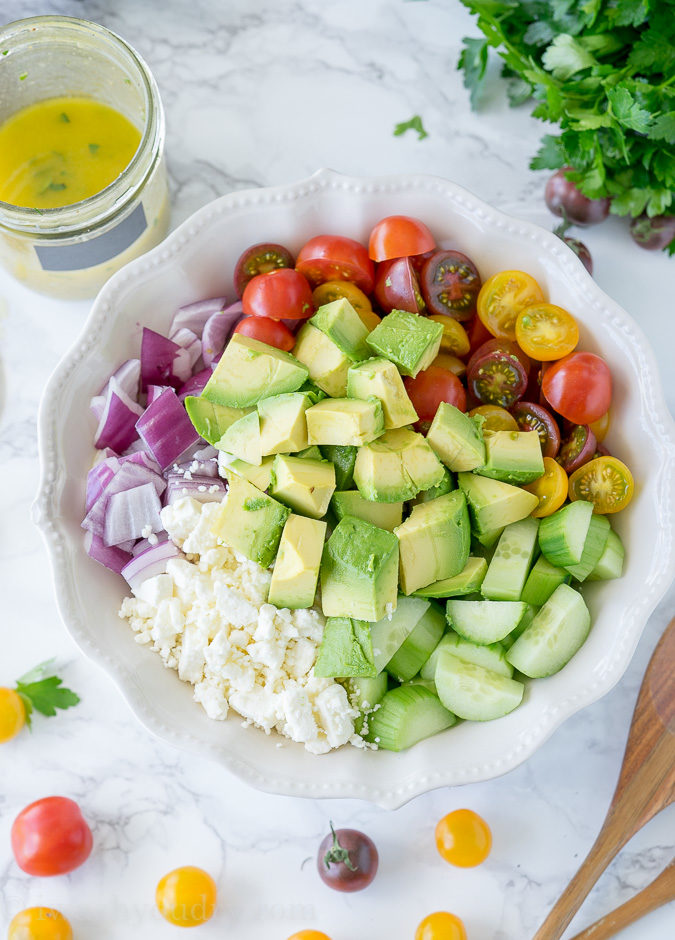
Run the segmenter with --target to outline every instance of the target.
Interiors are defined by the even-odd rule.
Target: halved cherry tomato
[[[320,235],[309,240],[301,249],[296,260],[296,270],[302,273],[313,286],[329,281],[343,280],[353,282],[368,295],[373,291],[374,267],[364,246],[359,242],[351,238],[335,235]]]
[[[622,461],[610,456],[601,456],[585,464],[573,473],[569,480],[569,496],[572,501],[583,500],[593,502],[595,514],[609,514],[617,512],[625,508],[631,500],[634,492],[634,481],[630,470]]]
[[[446,861],[458,867],[474,867],[482,863],[489,855],[492,843],[491,831],[484,819],[470,809],[459,809],[448,814],[439,821],[435,830],[436,845],[440,855]]]
[[[279,321],[268,317],[256,316],[243,317],[235,327],[233,332],[248,336],[284,351],[290,351],[295,344],[296,338],[289,328]]]
[[[535,303],[524,308],[518,315],[515,322],[515,334],[517,343],[531,358],[541,361],[550,361],[562,358],[574,350],[579,340],[579,330],[575,318],[565,309],[551,303]]]
[[[255,276],[247,285],[243,293],[242,299],[243,313],[248,316],[268,317],[274,319],[302,320],[312,316],[313,311],[311,287],[305,277],[295,269],[289,268]]]
[[[527,306],[544,301],[543,291],[535,279],[525,272],[514,270],[500,272],[489,278],[482,286],[477,299],[477,314],[490,333],[496,337],[516,341],[515,323],[519,313]]]
[[[488,404],[473,408],[469,413],[470,416],[480,415],[484,418],[483,431],[496,430],[518,431],[518,425],[513,415],[503,408],[495,405]]]
[[[20,696],[13,688],[0,687],[0,743],[4,743],[17,735],[25,725],[26,719],[26,711]]]
[[[459,378],[453,372],[436,366],[432,365],[427,369],[421,372],[414,378],[407,377],[403,380],[409,397],[418,415],[418,429],[425,431],[431,423],[441,402],[446,402],[453,405],[462,411],[466,410],[466,392]]]
[[[11,844],[18,866],[27,873],[38,876],[49,876],[67,873],[82,865],[90,855],[93,843],[91,831],[77,803],[68,798],[55,796],[41,799],[27,806],[17,816],[11,828]]]
[[[459,377],[466,375],[466,362],[451,354],[440,352],[431,364],[437,366],[452,372]]]
[[[453,914],[446,912],[434,912],[423,919],[418,926],[415,933],[415,940],[467,940],[467,934],[463,922]]]
[[[472,319],[465,324],[465,328],[469,337],[470,345],[470,356],[482,345],[493,338],[492,334],[490,333],[476,313]]]
[[[435,253],[436,249],[435,248],[420,254],[410,256],[410,260],[418,277],[421,277],[422,270],[427,260]]]
[[[512,407],[511,412],[520,430],[527,431],[536,430],[540,438],[543,456],[554,457],[558,454],[561,439],[558,425],[554,418],[544,406],[528,401],[519,401]]]
[[[472,355],[467,367],[467,385],[469,390],[479,402],[498,405],[509,409],[523,394],[527,386],[530,362],[517,345],[506,340],[491,339],[478,348]]]
[[[608,433],[610,422],[610,415],[609,411],[598,419],[590,424],[591,429],[595,436],[597,442],[602,442]]]
[[[32,907],[19,912],[11,921],[8,928],[7,940],[72,940],[73,934],[69,921],[57,910],[45,907]]]
[[[595,354],[586,352],[574,352],[564,358],[549,365],[543,374],[542,383],[543,394],[554,410],[575,424],[590,424],[600,418],[608,411],[611,401],[612,388],[611,373],[605,361]]]
[[[427,226],[416,218],[399,215],[394,215],[383,219],[375,225],[370,234],[368,253],[371,259],[378,262],[391,259],[419,255],[434,249],[436,246],[434,238]]]
[[[365,293],[352,282],[336,280],[325,282],[316,287],[312,293],[313,305],[317,308],[340,299],[345,299],[351,304],[362,319],[364,314],[374,316],[371,302]],[[377,323],[381,318],[377,317]]]
[[[533,482],[522,487],[537,496],[539,500],[539,505],[530,515],[535,518],[541,518],[549,516],[562,506],[568,495],[568,478],[563,468],[552,458],[547,456],[543,458],[544,464],[544,474]]]
[[[234,285],[237,296],[241,298],[248,282],[257,275],[266,273],[283,268],[293,268],[294,262],[292,255],[284,246],[272,243],[261,243],[250,247],[243,252],[235,266]]]
[[[569,475],[593,458],[596,452],[597,442],[593,432],[588,425],[575,425],[571,430],[563,442],[557,457],[558,461]]]
[[[460,357],[468,355],[470,344],[466,331],[459,321],[448,316],[434,314],[427,318],[433,321],[439,323],[443,326],[443,334],[441,338],[440,350],[454,355]]]
[[[378,307],[385,313],[390,313],[394,308],[414,313],[421,313],[425,307],[417,276],[409,258],[397,258],[378,264],[375,272],[374,297]]]
[[[423,266],[420,281],[423,295],[430,313],[449,316],[462,321],[469,320],[476,310],[476,303],[482,282],[475,264],[464,253],[454,250],[440,250],[433,253]]]
[[[215,912],[217,896],[217,888],[213,879],[206,871],[194,866],[186,866],[174,870],[165,875],[158,883],[156,891],[156,904],[161,914],[168,922],[181,927],[190,927],[202,924],[209,920]]]

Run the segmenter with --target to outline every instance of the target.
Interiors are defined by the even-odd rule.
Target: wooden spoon
[[[630,838],[655,815],[675,800],[675,617],[667,627],[649,663],[636,704],[618,784],[603,826],[587,857],[536,934],[533,940],[559,940],[601,874]]]

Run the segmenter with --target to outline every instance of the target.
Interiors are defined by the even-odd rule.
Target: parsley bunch
[[[476,15],[485,39],[465,39],[458,67],[462,69],[473,107],[478,103],[490,46],[496,48],[504,62],[502,73],[509,82],[509,98],[512,106],[534,98],[533,116],[560,126],[561,133],[544,135],[539,151],[530,163],[532,169],[555,169],[568,165],[575,169],[568,176],[588,198],[611,197],[611,213],[630,216],[675,214],[675,0],[461,0]],[[670,254],[675,253],[675,239],[667,246]]]

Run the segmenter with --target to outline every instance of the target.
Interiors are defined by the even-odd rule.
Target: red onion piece
[[[172,471],[167,474],[167,488],[163,498],[164,505],[169,505],[178,500],[186,497],[190,497],[201,503],[216,501],[220,501],[226,493],[225,481],[213,477],[201,474],[191,474],[187,478],[183,473]]]
[[[131,555],[134,557],[159,544],[168,540],[168,534],[165,530],[157,533],[153,533],[152,536],[146,539],[144,538],[137,541],[131,551]]]
[[[121,575],[123,569],[132,559],[132,555],[115,546],[107,546],[100,537],[90,532],[86,532],[84,537],[85,543],[85,549],[90,557],[102,565]]]
[[[107,387],[105,403],[94,438],[94,445],[100,449],[109,447],[117,452],[121,452],[137,437],[136,424],[139,416],[143,414],[143,408],[129,396],[112,376]]]
[[[104,396],[107,394],[109,384],[113,379],[120,386],[129,397],[135,401],[138,400],[141,371],[141,364],[139,359],[128,359],[112,374],[111,378],[101,390],[99,395]]]
[[[201,357],[202,346],[201,339],[192,331],[186,328],[182,328],[170,335],[170,339],[182,348],[189,363],[190,372]]]
[[[192,376],[178,391],[179,400],[183,401],[188,395],[195,396],[199,396],[203,390],[212,374],[212,368],[204,368]]]
[[[150,405],[155,400],[156,400],[166,388],[171,386],[161,385],[148,385],[147,392],[146,407]]]
[[[158,497],[161,496],[167,485],[160,475],[147,467],[134,462],[128,461],[123,464],[111,480],[101,491],[87,512],[81,524],[82,528],[92,532],[99,537],[103,537],[107,507],[110,497],[116,493],[131,489],[147,483],[152,483]]]
[[[142,335],[141,348],[141,382],[142,390],[146,390],[149,385],[160,385],[178,387],[184,383],[188,376],[181,379],[177,375],[175,369],[176,358],[181,353],[182,347],[157,332],[144,327]]]
[[[116,470],[109,466],[103,461],[90,469],[87,476],[85,503],[85,511],[88,513],[91,508],[115,476]]]
[[[105,514],[103,541],[107,545],[118,545],[131,539],[146,537],[150,532],[161,531],[163,527],[159,514],[161,506],[155,487],[150,482],[130,489],[115,493],[109,496]]]
[[[211,316],[204,326],[202,337],[202,356],[205,366],[210,366],[216,357],[221,355],[236,325],[243,316],[243,307],[241,302],[236,302],[222,311]]]
[[[173,464],[190,447],[202,440],[194,428],[184,408],[173,389],[167,388],[145,411],[136,423],[136,429],[157,461],[162,470]]]
[[[174,316],[169,332],[170,335],[182,328],[187,328],[200,337],[207,321],[214,313],[222,312],[227,307],[227,297],[217,297],[199,301],[180,307]]]
[[[169,560],[182,555],[181,551],[168,539],[152,547],[134,557],[126,564],[121,573],[128,583],[132,590],[136,590],[142,582],[149,578],[166,572],[166,565]]]

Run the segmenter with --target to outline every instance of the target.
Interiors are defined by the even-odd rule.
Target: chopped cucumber
[[[502,717],[512,711],[521,703],[524,691],[524,685],[516,680],[497,673],[478,665],[461,660],[445,649],[438,660],[435,678],[437,690],[441,702],[457,716],[468,720],[485,721]]]
[[[386,669],[389,674],[400,682],[405,682],[415,676],[426,662],[442,637],[446,625],[444,612],[438,605],[432,603],[417,623],[410,634],[387,664]]]
[[[515,642],[530,625],[538,612],[539,607],[525,602],[525,610],[520,620],[514,630],[500,641],[502,646],[506,650],[510,649]]]
[[[618,578],[622,575],[625,552],[623,545],[617,533],[610,529],[606,545],[602,555],[587,579],[587,581],[610,580]]]
[[[610,523],[604,515],[592,515],[580,562],[576,565],[566,566],[566,570],[578,581],[584,581],[591,573],[600,559],[607,543],[610,530]]]
[[[501,536],[485,577],[481,586],[481,592],[485,597],[493,600],[516,601],[520,599],[537,546],[538,520],[527,518],[506,526]]]
[[[563,583],[568,583],[571,577],[564,569],[553,565],[541,554],[535,563],[529,575],[522,592],[521,599],[527,603],[537,606],[542,606],[549,598],[558,586]]]
[[[479,591],[488,566],[486,560],[481,557],[469,557],[466,565],[462,571],[453,577],[440,580],[414,592],[414,596],[428,598],[444,598],[461,596]]]
[[[412,746],[420,741],[452,726],[456,720],[455,715],[446,709],[439,699],[432,691],[420,684],[409,684],[388,691],[382,700],[379,709],[374,712],[369,722],[368,740],[377,744],[380,749],[400,751]]]
[[[399,594],[396,610],[371,626],[371,634],[373,647],[374,661],[376,672],[382,671],[412,632],[417,624],[430,607],[430,602],[421,598],[407,597]]]
[[[488,645],[478,645],[465,640],[453,631],[449,631],[442,638],[430,657],[420,671],[420,677],[425,679],[434,677],[438,660],[442,652],[447,649],[450,653],[463,661],[476,664],[502,675],[509,677],[513,676],[513,668],[505,658],[505,649],[500,642]]]
[[[535,617],[530,625],[507,652],[507,659],[515,668],[528,677],[539,678],[554,674],[565,666],[581,646],[588,636],[591,620],[589,611],[580,593],[567,585],[561,584]]]
[[[504,638],[516,628],[526,608],[525,603],[518,601],[493,601],[489,600],[471,601],[463,600],[448,600],[447,605],[447,618],[451,627],[464,638],[478,644],[485,645],[496,642]]]
[[[543,554],[551,564],[561,567],[579,564],[593,513],[593,503],[580,500],[567,505],[550,516],[542,519],[539,529],[539,545]]]

